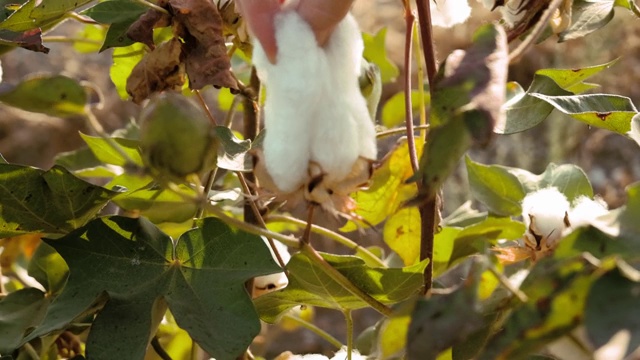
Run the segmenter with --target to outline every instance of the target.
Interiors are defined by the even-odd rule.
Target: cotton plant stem
[[[406,128],[404,127],[400,127],[402,128],[396,128],[382,131],[377,133],[376,135],[377,139],[378,139],[403,133],[406,133]],[[425,125],[414,126],[414,130],[426,130],[430,128],[429,124]]]
[[[164,350],[159,342],[158,336],[154,336],[151,341],[151,345],[153,349],[159,357],[163,360],[172,360],[171,356]]]
[[[258,226],[266,229],[266,224],[260,213],[254,200],[250,198],[247,198],[247,205],[245,205],[245,223],[254,224],[246,220],[249,211],[252,215],[252,219],[254,219]],[[265,236],[270,247],[275,256],[278,263],[282,269],[286,269],[286,265],[273,241],[273,237]],[[251,195],[250,190],[243,173],[237,172],[238,177],[244,192]],[[288,279],[288,271],[285,271],[285,275]]]
[[[207,211],[208,211],[216,216],[226,223],[244,231],[255,235],[262,236],[276,240],[292,248],[299,248],[300,241],[294,237],[285,235],[270,231],[266,229],[226,215],[222,210],[215,206],[207,203]]]
[[[306,255],[310,260],[312,262],[318,266],[330,277],[353,295],[359,298],[381,314],[387,317],[391,316],[393,310],[377,300],[359,288],[341,273],[327,262],[312,246],[304,242],[300,242],[300,252]]]
[[[492,263],[488,263],[488,269],[496,278],[500,283],[523,303],[529,302],[527,295],[517,288],[513,286],[508,278],[502,273],[498,271]]]
[[[209,120],[213,126],[217,126],[218,125],[208,105],[207,105],[205,100],[200,90],[194,90],[197,99],[200,104],[205,112]]]
[[[436,220],[436,215],[438,211],[438,201],[435,196],[420,205],[419,210],[421,221],[420,260],[430,259],[424,273],[424,293],[428,294],[432,287],[433,281],[433,255]],[[423,54],[426,66],[431,98],[433,98],[434,85],[434,81],[437,69],[433,39],[431,15],[430,4],[430,0],[417,0],[416,2]]]
[[[155,4],[150,1],[146,0],[133,0],[137,3],[140,4],[149,8],[160,12],[165,14],[169,15],[169,12],[165,9]]]
[[[217,173],[218,168],[216,167],[210,171],[207,175],[203,191],[204,196],[202,200],[204,202],[199,205],[195,218],[198,219],[202,218],[204,215],[204,211],[206,202],[208,202],[208,195],[212,188],[214,184]]]
[[[362,247],[358,244],[344,236],[323,227],[313,224],[311,227],[311,231],[317,234],[324,236],[341,244],[356,252],[363,260],[368,261],[372,263],[376,263],[378,266],[386,268],[387,266],[384,262],[368,250]],[[297,225],[301,227],[305,227],[308,225],[305,221],[284,215],[269,215],[266,219],[267,222],[286,222]]]
[[[413,39],[414,55],[416,60],[417,76],[417,83],[420,102],[419,107],[420,125],[415,129],[420,128],[420,137],[422,141],[426,140],[426,136],[428,131],[426,108],[424,100],[424,68],[422,58],[421,46],[418,32],[419,28],[418,24],[414,22],[413,32],[414,30]]]
[[[539,37],[542,33],[548,24],[555,12],[561,5],[564,0],[552,0],[549,4],[548,8],[545,10],[536,24],[529,34],[513,51],[509,53],[509,63],[514,63],[518,61],[524,54],[534,43]]]
[[[345,309],[343,312],[345,317],[347,337],[347,359],[350,360],[352,359],[352,355],[354,344],[354,327],[352,315],[350,309]]]
[[[312,323],[302,319],[299,317],[291,315],[284,315],[283,319],[294,322],[299,325],[311,331],[334,346],[335,348],[340,349],[343,345],[342,343],[330,334],[316,326],[316,325]]]
[[[103,41],[97,41],[88,39],[76,38],[72,38],[64,36],[43,36],[42,38],[42,42],[45,43],[83,43],[95,45],[102,45]]]
[[[407,141],[409,152],[410,162],[414,173],[417,173],[419,167],[415,142],[411,93],[412,86],[411,81],[412,43],[413,28],[415,20],[415,16],[411,10],[409,4],[405,4],[405,15],[406,27],[405,40],[404,63],[404,83],[405,105],[405,122]]]

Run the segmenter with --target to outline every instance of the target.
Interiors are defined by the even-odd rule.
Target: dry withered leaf
[[[167,14],[152,9],[143,14],[139,19],[130,26],[126,34],[131,40],[143,43],[153,49],[155,46],[153,39],[153,29],[156,28],[165,27],[171,25],[171,16]],[[160,1],[157,6],[166,7],[168,1]]]
[[[21,47],[25,49],[30,50],[36,52],[48,53],[49,49],[42,44],[42,33],[40,28],[36,28],[23,32],[15,32],[7,30],[0,30],[0,41],[5,43]]]
[[[225,40],[223,34],[223,23],[216,6],[210,0],[169,0],[169,5],[172,9],[174,20],[181,24],[185,33],[180,35],[184,41],[184,53],[185,69],[188,76],[191,89],[200,89],[207,85],[212,85],[216,87],[225,87],[236,90],[239,88],[235,78],[232,74],[230,62],[226,52]]]
[[[133,69],[131,74],[127,80],[126,90],[135,103],[139,103],[154,93],[170,89],[179,90],[185,82],[184,71],[184,66],[181,60],[181,43],[177,38],[173,38],[157,47],[143,58]]]

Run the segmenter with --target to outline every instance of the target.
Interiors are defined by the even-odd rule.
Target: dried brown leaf
[[[153,39],[153,29],[171,25],[171,16],[156,10],[149,10],[130,26],[126,34],[131,40],[142,43],[153,49],[155,47]],[[158,5],[164,8],[167,4],[167,1],[161,1]]]
[[[182,52],[180,40],[173,38],[157,47],[143,58],[133,69],[131,74],[127,80],[126,90],[135,103],[139,103],[154,93],[166,90],[180,90],[185,81],[184,74],[184,66],[181,60],[181,56]]]
[[[184,39],[185,67],[189,80],[190,88],[195,89],[200,89],[207,85],[212,85],[216,87],[225,87],[236,90],[239,88],[235,78],[232,74],[230,61],[226,51],[225,40],[223,34],[223,22],[216,6],[210,0],[169,0],[169,5],[173,10],[174,20],[181,24],[185,33],[180,35]]]
[[[21,47],[25,49],[37,52],[48,53],[49,49],[42,44],[42,33],[40,28],[36,28],[23,32],[15,32],[7,30],[0,30],[0,42],[4,43],[7,45],[13,45]]]

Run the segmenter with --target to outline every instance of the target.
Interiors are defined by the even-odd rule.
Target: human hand
[[[274,16],[283,10],[293,8],[310,26],[314,32],[317,41],[320,46],[324,46],[337,25],[348,13],[354,0],[294,0],[284,4],[279,0],[236,0],[240,12],[247,24],[252,35],[256,37],[261,44],[270,62],[275,64],[277,60],[277,44],[275,38]]]

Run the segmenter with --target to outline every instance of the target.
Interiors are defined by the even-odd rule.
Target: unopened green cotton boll
[[[154,176],[169,179],[184,179],[187,175],[199,173],[212,168],[216,163],[216,157],[217,142],[214,135],[212,126],[203,110],[181,94],[167,92],[154,97],[143,110],[141,116],[141,131],[140,145],[144,163]]]
[[[377,110],[382,94],[382,81],[380,68],[374,63],[370,63],[363,59],[361,66],[361,72],[358,80],[361,94],[365,98],[371,119],[375,122]]]

